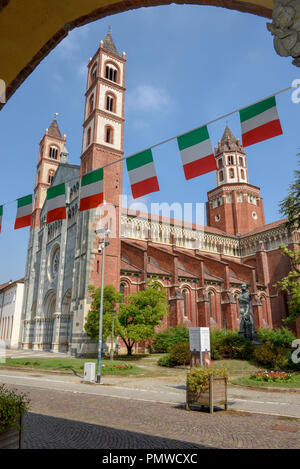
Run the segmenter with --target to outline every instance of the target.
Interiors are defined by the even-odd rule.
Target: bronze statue
[[[240,326],[239,335],[240,335],[250,340],[256,340],[256,334],[254,326],[254,321],[252,308],[251,295],[247,290],[247,285],[242,283],[242,291],[239,295],[238,300],[239,304],[240,320]]]

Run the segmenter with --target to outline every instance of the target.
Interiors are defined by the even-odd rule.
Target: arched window
[[[94,82],[96,80],[97,76],[97,64],[95,64],[91,72],[91,82]]]
[[[243,162],[243,158],[241,157],[239,157],[239,164],[240,166],[244,166]]]
[[[289,312],[288,297],[286,292],[283,292],[282,295],[284,307],[285,315],[285,317],[288,317],[289,316]]]
[[[127,286],[125,282],[121,282],[120,285],[120,292],[122,296],[121,301],[122,302],[124,302],[124,298],[126,293],[126,288]]]
[[[110,95],[107,95],[106,98],[106,110],[113,112],[114,112],[114,97]]]
[[[112,144],[113,142],[113,128],[109,126],[106,126],[105,129],[105,142],[108,143]]]
[[[209,309],[210,318],[213,318],[213,309],[212,300],[213,292],[211,291],[208,292]]]
[[[229,156],[228,157],[228,165],[233,165],[234,163],[234,157],[235,156],[231,155]]]
[[[233,297],[235,298],[236,308],[236,318],[239,319],[239,307],[238,294],[237,294]]]
[[[230,178],[234,178],[235,177],[234,173],[234,169],[232,167],[229,171]]]
[[[218,161],[218,168],[221,169],[223,168],[223,161],[221,157]]]
[[[91,141],[91,128],[89,128],[87,132],[87,146],[90,145]]]
[[[55,147],[50,147],[49,152],[49,158],[53,159],[57,159],[58,149]]]
[[[50,170],[48,174],[48,183],[51,184],[52,184],[54,177],[55,173],[54,170]]]
[[[245,173],[243,169],[241,169],[241,178],[244,179],[245,179]]]
[[[220,182],[224,180],[224,178],[223,171],[220,171],[219,174],[219,178]]]
[[[94,95],[93,93],[89,100],[89,114],[93,111],[94,105]]]
[[[187,314],[187,300],[188,290],[186,289],[185,288],[182,292],[182,294],[184,302],[184,317],[185,317],[189,316]]]
[[[105,76],[108,79],[115,82],[117,81],[117,70],[113,68],[112,67],[107,65],[106,67]]]

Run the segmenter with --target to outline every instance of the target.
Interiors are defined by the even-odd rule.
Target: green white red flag
[[[15,222],[14,229],[17,229],[32,225],[31,224],[32,204],[32,196],[30,193],[30,195],[17,199],[17,213]]]
[[[133,198],[137,198],[153,192],[160,191],[159,186],[155,168],[151,148],[127,158],[126,160],[127,168],[129,176]]]
[[[103,203],[103,168],[101,168],[84,175],[83,175],[81,179],[80,200],[80,211],[88,210],[94,208],[95,208]]]
[[[65,188],[65,184],[63,183],[58,185],[51,187],[47,190],[47,224],[57,220],[66,219],[66,211]]]
[[[177,138],[177,141],[180,152],[184,170],[185,176],[187,180],[201,175],[216,170],[217,168],[216,161],[214,156],[210,139],[207,128],[207,126],[203,126],[203,127],[196,129]]]
[[[0,231],[1,233],[2,222],[3,210],[3,206],[0,206]]]
[[[242,132],[242,141],[244,147],[269,139],[282,134],[282,129],[277,110],[275,96],[273,96],[241,110],[240,112],[240,116]]]

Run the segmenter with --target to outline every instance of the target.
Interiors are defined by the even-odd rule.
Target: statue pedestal
[[[251,341],[252,345],[254,345],[256,347],[262,345],[264,344],[256,339]]]

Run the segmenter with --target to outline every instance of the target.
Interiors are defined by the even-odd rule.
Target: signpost
[[[191,366],[203,366],[210,367],[211,363],[210,352],[210,331],[209,327],[190,327],[189,330],[190,354],[191,360]]]

